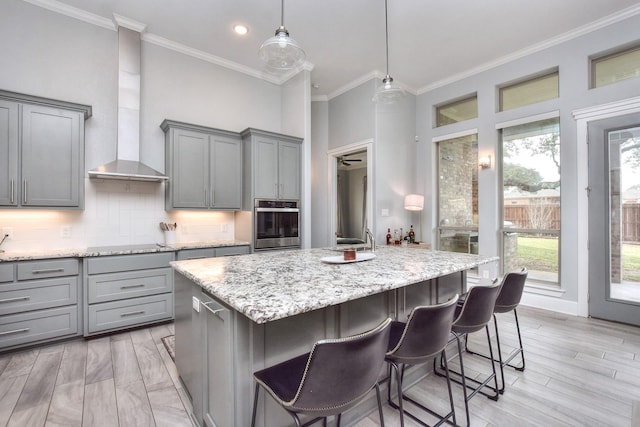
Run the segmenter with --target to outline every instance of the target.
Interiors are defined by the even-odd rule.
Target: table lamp
[[[419,220],[420,224],[420,236],[419,234],[420,239],[415,239],[419,242],[422,237],[422,224],[421,213],[423,209],[424,203],[424,196],[417,194],[409,194],[405,196],[404,202],[404,206],[405,210],[414,211],[420,211],[420,216]]]

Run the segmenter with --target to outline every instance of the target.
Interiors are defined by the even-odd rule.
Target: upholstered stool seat
[[[362,401],[375,387],[381,427],[384,425],[378,382],[378,378],[381,373],[388,344],[391,319],[387,319],[375,328],[364,333],[343,338],[321,340],[314,345],[312,351],[254,373],[254,378],[256,383],[252,419],[252,427],[256,422],[259,391],[261,387],[292,416],[297,426],[302,426],[298,414],[309,415],[312,419],[303,425],[307,426],[323,419],[326,424],[326,417],[337,415],[337,423],[340,424],[341,414]]]

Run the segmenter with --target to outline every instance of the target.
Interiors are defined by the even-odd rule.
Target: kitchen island
[[[309,351],[314,342],[320,339],[351,335],[372,328],[386,317],[405,318],[413,306],[440,302],[466,289],[466,271],[479,265],[498,261],[496,257],[394,247],[380,247],[375,253],[375,257],[361,262],[342,263],[342,252],[325,249],[268,252],[241,256],[173,262],[176,297],[176,366],[193,402],[194,420],[201,425],[230,426],[249,425],[253,398],[252,372]],[[260,399],[258,425],[292,425],[291,418],[269,399]],[[375,409],[375,397],[372,393],[371,398],[344,415],[343,421],[346,426]],[[371,258],[367,253],[359,252],[357,256]],[[415,371],[407,374],[417,376],[425,374]]]

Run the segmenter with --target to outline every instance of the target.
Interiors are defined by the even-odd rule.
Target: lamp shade
[[[405,196],[404,203],[404,209],[412,211],[422,211],[424,206],[424,196],[416,194],[409,194]]]
[[[290,37],[288,32],[284,26],[280,26],[276,31],[275,35],[264,42],[260,48],[259,55],[267,67],[274,70],[289,70],[297,67],[305,61],[306,56],[304,51],[297,42]]]

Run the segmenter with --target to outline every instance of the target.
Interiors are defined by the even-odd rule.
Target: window
[[[473,96],[452,102],[436,107],[436,127],[439,127],[475,118],[478,116],[477,94]]]
[[[475,134],[440,141],[438,146],[439,154],[439,183],[438,187],[439,209],[438,213],[439,229],[439,249],[447,251],[474,253],[478,254],[478,153],[477,134]]]
[[[591,59],[591,88],[595,88],[618,82],[624,80],[636,77],[640,77],[640,45],[635,47],[611,54],[603,56],[595,57]]]
[[[559,118],[552,118],[501,129],[502,150],[503,222],[503,272],[515,271],[525,266],[529,271],[529,279],[550,284],[559,284],[560,224],[560,152]]]
[[[499,111],[504,111],[560,97],[559,96],[559,75],[558,70],[554,72],[544,75],[499,88]]]

